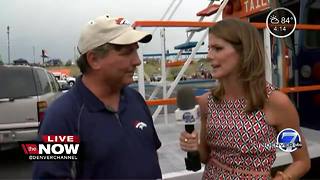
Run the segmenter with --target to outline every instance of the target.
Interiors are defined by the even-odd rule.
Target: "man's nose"
[[[132,64],[135,66],[139,66],[141,63],[141,61],[139,57],[138,53],[136,53],[132,60]]]

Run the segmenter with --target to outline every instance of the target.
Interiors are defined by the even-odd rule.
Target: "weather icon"
[[[266,19],[266,28],[268,29],[269,33],[276,37],[280,38],[284,38],[290,36],[294,31],[296,27],[296,18],[292,11],[286,8],[281,7],[275,9],[270,12],[269,13]]]
[[[271,15],[273,16],[270,16],[270,20],[271,24],[279,24],[279,20],[275,15]]]

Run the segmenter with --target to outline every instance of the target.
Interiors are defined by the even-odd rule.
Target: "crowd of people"
[[[206,69],[201,69],[200,71],[193,73],[189,79],[213,79],[212,73],[208,70]]]

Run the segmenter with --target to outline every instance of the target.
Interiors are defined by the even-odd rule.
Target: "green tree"
[[[68,60],[65,64],[65,66],[71,66],[72,65],[72,61],[70,60]]]

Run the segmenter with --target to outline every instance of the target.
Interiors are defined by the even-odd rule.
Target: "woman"
[[[201,120],[200,143],[198,143],[198,136],[197,132],[190,134],[186,132],[182,132],[180,138],[180,145],[182,150],[187,151],[199,151],[201,160],[206,165],[202,179],[271,179],[270,171],[276,157],[276,138],[278,133],[285,128],[293,128],[301,135],[302,143],[302,147],[291,153],[293,163],[282,172],[278,171],[273,179],[297,179],[303,176],[310,168],[310,161],[306,144],[299,127],[299,118],[296,109],[287,96],[283,93],[277,90],[265,80],[265,56],[262,41],[256,28],[248,23],[235,19],[227,19],[217,23],[217,24],[209,29],[209,42],[208,59],[213,69],[212,74],[214,78],[219,80],[219,85],[210,92],[203,95],[199,98],[199,103],[201,111]]]

